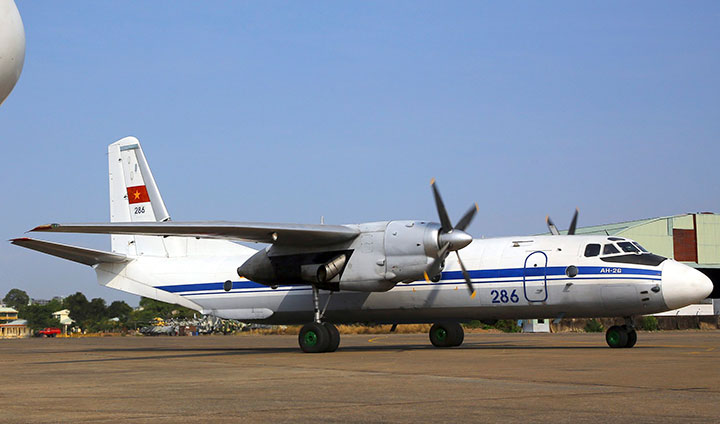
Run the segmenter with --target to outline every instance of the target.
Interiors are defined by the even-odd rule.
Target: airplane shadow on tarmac
[[[148,360],[157,359],[171,359],[251,355],[284,354],[311,355],[300,352],[299,347],[274,347],[270,348],[256,347],[248,348],[238,347],[228,348],[162,347],[104,348],[97,348],[72,350],[71,353],[97,353],[130,354],[145,353],[148,355],[69,360],[43,361],[34,363],[47,365],[58,364]],[[465,350],[528,350],[575,350],[600,349],[611,350],[606,346],[602,345],[560,346],[531,346],[476,342],[463,344],[460,348],[439,349],[427,344],[393,344],[339,347],[338,352],[314,354],[315,355],[340,355],[344,353],[361,352],[384,352],[391,351],[396,352],[430,350],[446,353]],[[68,351],[45,352],[50,355],[55,354],[68,355]],[[652,349],[654,346],[637,346],[633,349]]]

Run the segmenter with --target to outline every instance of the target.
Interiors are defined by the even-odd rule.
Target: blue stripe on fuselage
[[[553,267],[496,269],[488,270],[473,270],[469,271],[471,279],[504,278],[517,278],[548,275],[549,276],[565,275],[567,267],[561,266]],[[586,266],[578,267],[578,276],[600,274],[613,274],[620,275],[624,274],[661,276],[661,271],[655,270],[628,268]],[[448,271],[442,273],[442,279],[460,279],[464,278],[461,271]],[[616,270],[616,272],[609,271]]]
[[[518,268],[483,270],[469,270],[471,279],[488,279],[517,278],[529,277],[556,276],[565,276],[566,267],[558,267],[534,268]],[[645,269],[610,267],[582,266],[578,268],[578,279],[592,275],[611,276],[617,278],[623,275],[636,275],[661,276],[661,271]],[[204,283],[173,285],[158,286],[155,288],[174,293],[209,291],[224,292],[224,282],[213,282],[211,283]],[[247,289],[268,289],[267,285],[249,281],[234,281],[232,285],[232,290]],[[447,271],[442,273],[441,280],[456,280],[464,278],[461,271]],[[282,285],[278,287],[288,288],[304,285]]]
[[[214,282],[212,283],[204,283],[188,284],[176,285],[158,286],[155,288],[174,293],[181,292],[215,290],[224,291],[224,282]],[[269,286],[250,281],[236,281],[232,283],[232,289],[244,289],[265,288]],[[283,287],[287,287],[287,285],[283,285]]]

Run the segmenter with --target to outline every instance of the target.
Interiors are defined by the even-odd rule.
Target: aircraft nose
[[[699,302],[709,296],[713,289],[713,283],[705,274],[691,267],[672,260],[666,260],[664,263],[661,277],[663,297],[665,303],[669,309],[675,309]]]

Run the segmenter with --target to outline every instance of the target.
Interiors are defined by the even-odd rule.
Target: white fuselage
[[[13,0],[0,0],[0,105],[6,99],[19,79],[24,64],[25,48],[25,36],[22,21],[16,6]]]
[[[573,317],[616,317],[649,314],[670,310],[696,302],[708,296],[713,283],[699,271],[671,260],[649,265],[613,261],[613,257],[633,257],[627,254],[586,256],[585,250],[588,244],[612,244],[607,236],[524,236],[475,240],[461,252],[477,293],[470,298],[457,262],[450,255],[439,282],[416,281],[398,284],[387,292],[338,291],[333,293],[327,305],[326,318],[333,322],[389,322],[396,323],[474,320]],[[222,256],[219,251],[174,257],[139,257],[128,264],[101,264],[95,267],[100,284],[132,293],[186,306],[218,317],[282,324],[305,323],[312,319],[312,290],[310,285],[280,285],[274,288],[239,278],[235,269],[256,251],[233,243],[232,251]],[[322,291],[320,301],[323,308],[331,292]],[[212,243],[212,241],[191,239],[187,243]],[[225,281],[233,282],[229,292],[224,289]]]

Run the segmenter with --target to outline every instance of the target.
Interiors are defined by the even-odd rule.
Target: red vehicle
[[[58,328],[45,328],[39,331],[36,333],[40,336],[49,337],[54,337],[57,335],[61,334],[61,330]]]

